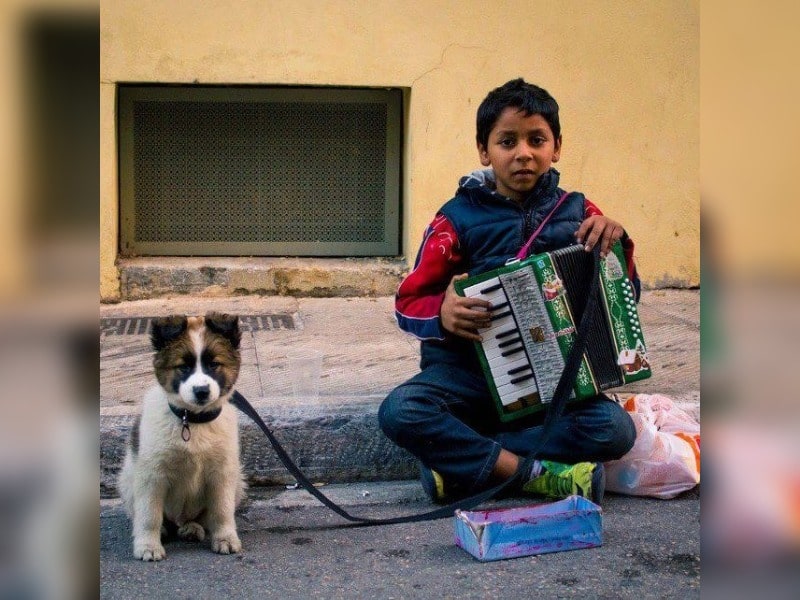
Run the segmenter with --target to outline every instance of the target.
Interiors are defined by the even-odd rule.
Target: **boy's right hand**
[[[461,297],[456,293],[454,286],[455,281],[467,278],[468,274],[461,274],[453,277],[446,291],[440,311],[441,326],[447,331],[455,335],[474,341],[481,341],[481,336],[477,333],[477,329],[488,327],[491,323],[489,311],[492,303],[482,299]]]

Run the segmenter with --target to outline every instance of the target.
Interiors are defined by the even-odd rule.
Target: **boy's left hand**
[[[610,250],[612,245],[622,237],[624,233],[624,229],[618,222],[614,221],[603,215],[594,215],[585,219],[581,224],[575,235],[578,242],[582,244],[587,252],[591,252],[597,243],[601,243],[600,250],[601,257],[605,257]]]

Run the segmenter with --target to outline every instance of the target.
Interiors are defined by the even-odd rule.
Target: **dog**
[[[179,538],[202,541],[210,533],[212,551],[222,554],[238,553],[243,548],[237,532],[234,514],[245,493],[245,483],[241,472],[237,413],[230,401],[241,365],[239,348],[241,335],[237,316],[210,312],[203,317],[172,316],[153,320],[150,338],[154,352],[153,365],[158,383],[145,394],[141,414],[132,428],[118,482],[118,488],[133,526],[133,555],[144,561],[161,561],[166,555],[160,539],[167,523],[175,524]]]

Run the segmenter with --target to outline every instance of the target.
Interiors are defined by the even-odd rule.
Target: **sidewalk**
[[[607,494],[603,504],[603,545],[596,548],[481,563],[454,544],[454,518],[379,527],[346,527],[346,522],[301,490],[262,488],[250,491],[248,500],[236,515],[244,548],[241,554],[230,556],[212,554],[208,542],[167,541],[165,561],[147,564],[132,558],[130,522],[116,499],[101,503],[100,534],[100,596],[113,599],[168,598],[214,599],[219,598],[301,598],[397,600],[430,599],[591,598],[601,600],[639,600],[646,598],[683,600],[700,598],[700,503],[697,489],[668,501]],[[356,516],[385,518],[428,511],[432,508],[416,481],[337,484],[323,487],[326,494]],[[486,506],[530,504],[531,499],[490,503]]]
[[[410,456],[387,440],[377,426],[377,408],[388,391],[418,371],[418,341],[398,330],[393,317],[393,298],[333,298],[255,297],[204,298],[183,296],[173,298],[126,302],[100,306],[101,330],[100,385],[101,497],[116,497],[114,480],[124,454],[124,442],[135,417],[143,391],[155,382],[145,318],[177,313],[202,314],[211,310],[239,314],[243,322],[242,351],[243,363],[237,389],[249,399],[309,478],[326,484],[416,479],[416,467]],[[654,377],[622,389],[620,393],[664,393],[699,416],[700,386],[699,341],[699,292],[690,290],[660,290],[644,292],[639,308]],[[293,481],[256,427],[242,416],[240,420],[244,471],[251,486],[283,484]],[[312,351],[323,353],[318,396],[297,396],[292,387],[291,356]]]

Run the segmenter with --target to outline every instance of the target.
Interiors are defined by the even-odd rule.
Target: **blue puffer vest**
[[[460,180],[456,195],[441,208],[440,212],[450,221],[458,236],[460,251],[464,259],[464,270],[471,276],[502,266],[519,251],[553,208],[564,191],[558,187],[560,175],[554,168],[539,178],[535,187],[521,205],[494,191],[494,173],[489,169],[476,171]],[[543,228],[529,250],[530,255],[561,248],[575,243],[574,235],[584,218],[584,195],[573,191],[565,200]],[[476,353],[472,342],[453,336],[444,341],[423,341],[421,347],[421,368],[432,362],[441,362],[479,369]]]

